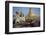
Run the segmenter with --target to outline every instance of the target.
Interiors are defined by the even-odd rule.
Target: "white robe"
[[[16,19],[15,23],[19,22],[20,24],[20,21],[25,21],[25,17],[18,17],[20,16],[16,17]]]

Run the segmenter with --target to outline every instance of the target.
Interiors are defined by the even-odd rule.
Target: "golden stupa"
[[[31,17],[35,15],[33,14],[32,11],[30,7],[28,16]]]
[[[27,17],[26,15],[26,19],[30,20],[34,20],[36,17],[37,16],[33,13],[32,12],[31,8],[29,8],[29,12]]]

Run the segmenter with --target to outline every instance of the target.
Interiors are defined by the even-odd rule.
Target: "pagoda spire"
[[[32,16],[32,12],[30,7],[29,9],[29,13],[28,16],[31,17]]]

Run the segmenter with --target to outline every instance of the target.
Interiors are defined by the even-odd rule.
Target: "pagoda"
[[[29,8],[29,11],[28,16],[31,17],[36,15],[34,13],[33,15],[31,8]]]
[[[31,8],[29,8],[29,12],[27,16],[26,17],[27,22],[28,21],[35,20],[36,19],[36,15],[33,13],[32,12]]]

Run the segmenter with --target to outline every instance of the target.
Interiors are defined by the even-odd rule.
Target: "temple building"
[[[37,16],[32,12],[31,8],[29,8],[29,12],[27,16],[25,18],[27,22],[34,22],[35,19],[36,21]]]
[[[29,8],[29,11],[28,16],[33,17],[31,16],[35,16],[32,12],[31,8]]]

